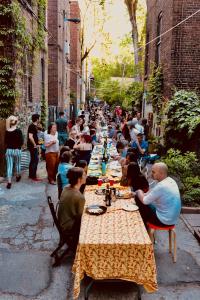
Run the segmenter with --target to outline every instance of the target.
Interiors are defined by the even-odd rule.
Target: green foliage
[[[99,99],[101,99],[112,105],[117,104],[115,105],[120,105],[125,109],[132,109],[132,105],[138,106],[142,105],[141,104],[143,92],[143,87],[142,83],[138,82],[133,82],[132,84],[126,85],[122,83],[117,80],[113,80],[109,79],[104,81],[103,81],[99,89],[97,89],[96,93]]]
[[[22,13],[20,4],[14,1],[10,4],[5,3],[0,5],[0,16],[3,16],[5,20],[5,25],[2,25],[0,29],[0,53],[5,53],[0,58],[0,99],[1,97],[0,106],[0,118],[6,119],[13,112],[15,107],[16,99],[19,94],[16,88],[16,82],[19,76],[23,76],[22,59],[25,53],[33,57],[36,55],[37,50],[44,49],[44,42],[45,32],[44,28],[45,20],[45,16],[46,0],[35,0],[35,5],[38,5],[38,25],[32,35],[27,29],[26,20]],[[2,50],[2,48],[8,45],[10,49],[8,53]],[[31,70],[33,69],[33,65],[31,65]]]
[[[137,82],[127,83],[127,78],[133,78],[133,70],[134,68],[132,63],[127,64],[121,63],[117,60],[113,63],[104,61],[106,60],[93,59],[92,64],[93,64],[93,68],[94,82],[92,83],[92,87],[94,86],[97,96],[98,97],[112,105],[113,104],[118,104],[127,109],[132,109],[132,105],[140,106],[142,100],[143,90],[143,85],[141,82]],[[122,44],[127,42],[128,41],[122,40]],[[119,80],[116,78],[118,76]],[[126,38],[128,39],[128,35]]]
[[[184,90],[180,90],[175,92],[173,97],[168,101],[167,116],[167,120],[165,128],[165,139],[167,147],[175,147],[185,152],[186,150],[198,151],[198,147],[193,146],[198,144],[199,136],[198,134],[200,125],[200,100],[196,93]]]
[[[41,123],[43,128],[46,129],[47,123],[47,118],[48,114],[47,109],[48,107],[47,102],[45,98],[45,94],[43,90],[41,102]]]
[[[194,132],[194,131],[200,123],[200,100],[196,93],[183,90],[179,90],[181,91],[176,91],[174,95],[170,101],[168,103],[168,109],[167,113],[168,121],[166,125],[166,129],[169,130],[173,128],[175,130],[182,131],[182,129],[187,129],[189,138]]]
[[[150,77],[148,83],[148,90],[149,100],[152,104],[153,110],[157,115],[160,115],[162,107],[163,101],[163,74],[161,66],[155,67],[157,66],[153,65]]]
[[[178,182],[183,202],[186,205],[200,205],[200,165],[196,156],[195,152],[188,152],[183,154],[178,150],[170,149],[167,153],[166,157],[162,161],[166,163],[168,167],[170,175],[176,178],[177,182]]]
[[[126,92],[126,98],[129,98],[131,102],[133,102],[135,106],[140,106],[142,101],[143,93],[143,83],[141,82],[133,82],[128,88]]]

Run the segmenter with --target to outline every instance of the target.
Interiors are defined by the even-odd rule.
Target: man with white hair
[[[145,224],[148,222],[152,223],[158,226],[167,226],[176,224],[177,221],[180,214],[181,208],[181,203],[179,190],[177,185],[175,181],[170,177],[168,177],[168,169],[165,163],[160,162],[154,164],[152,168],[152,178],[158,181],[155,187],[146,194],[141,190],[136,191],[136,202],[139,207],[140,212],[142,217]]]

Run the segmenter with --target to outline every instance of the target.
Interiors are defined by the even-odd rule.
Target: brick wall
[[[47,58],[47,54],[44,50],[35,51],[34,56],[30,53],[24,50],[24,55],[22,59],[22,64],[20,68],[23,70],[24,74],[19,76],[16,79],[16,87],[19,92],[19,96],[16,100],[15,112],[19,117],[19,125],[26,137],[27,127],[31,120],[31,115],[34,113],[40,113],[42,95],[41,68],[41,59],[45,60],[44,61],[45,85],[45,97],[47,101],[48,95],[48,84],[47,77],[48,69],[47,65],[48,63]],[[20,3],[21,13],[25,21],[26,28],[27,32],[32,33],[37,30],[38,22],[33,16],[30,10],[26,9],[27,8]],[[37,6],[33,6],[32,9],[35,15],[38,13]],[[30,69],[30,63],[33,59],[33,66],[31,71]],[[30,92],[29,94],[28,81],[31,83],[30,86]],[[47,37],[45,40],[46,47],[47,49]]]
[[[200,17],[200,13],[199,13],[187,21],[172,31],[171,31],[161,38],[161,52],[160,61],[163,67],[164,79],[164,95],[167,99],[171,96],[173,87],[177,87],[179,89],[187,89],[191,90],[195,89],[200,93]],[[147,0],[147,30],[148,40],[151,40],[157,36],[157,22],[160,11],[162,13],[162,20],[161,33],[162,33],[199,9],[199,0],[158,0]],[[147,68],[146,77],[147,82],[150,72],[150,66],[151,62],[155,62],[156,50],[156,41],[150,44],[146,49],[146,57],[147,59],[146,64]]]
[[[175,86],[179,89],[197,90],[200,95],[200,12],[178,27],[173,31],[173,37],[171,57],[172,65],[172,81]],[[173,15],[173,26],[195,12],[200,9],[200,0],[174,0]]]
[[[168,0],[166,1],[162,0],[156,1],[158,0],[147,0],[147,33],[149,36],[149,41],[153,39],[157,36],[157,22],[159,14],[162,12],[162,20],[161,33],[165,32],[168,29],[172,26],[173,22],[173,17],[172,13],[173,9],[173,0]],[[169,96],[171,89],[172,82],[171,81],[171,58],[172,36],[172,32],[170,32],[161,38],[161,49],[160,60],[163,67],[164,75],[164,96],[167,97]],[[151,65],[155,62],[156,52],[156,45],[157,41],[152,42],[154,43],[149,44],[148,49],[149,47],[148,63],[147,74],[146,78],[148,78],[150,74]]]
[[[66,58],[66,55],[64,51],[65,47],[65,43],[69,42],[69,37],[68,22],[64,21],[64,17],[66,17],[69,13],[69,1],[65,0],[58,1],[52,0],[48,0],[48,28],[51,37],[48,42],[49,62],[49,71],[48,79],[49,91],[49,97],[48,99],[49,105],[55,106],[59,108],[59,110],[63,110],[69,111],[69,69]]]
[[[70,73],[70,91],[75,95],[77,103],[76,104],[78,108],[80,101],[80,78],[79,73],[81,76],[81,55],[80,34],[80,24],[70,23],[70,60],[71,64],[70,67],[72,71]],[[80,11],[78,3],[78,1],[71,1],[70,4],[70,18],[75,18],[80,19]]]

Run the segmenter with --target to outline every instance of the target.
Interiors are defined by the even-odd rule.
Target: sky
[[[108,0],[106,0],[105,11],[106,17],[102,15],[102,16],[97,4],[98,1],[91,1],[92,3],[88,9],[85,18],[85,37],[87,45],[91,45],[96,38],[96,43],[94,48],[91,54],[91,56],[102,58],[106,55],[102,50],[101,44],[104,43],[104,35],[98,35],[96,31],[97,31],[98,25],[95,26],[94,15],[94,11],[93,6],[96,4],[97,11],[95,16],[99,15],[101,19],[105,18],[105,22],[103,28],[104,33],[108,33],[111,40],[110,50],[111,54],[115,55],[119,53],[119,41],[127,34],[131,32],[131,26],[126,8],[123,0],[113,0],[112,3]],[[79,0],[79,4],[83,15],[85,10],[85,0]]]

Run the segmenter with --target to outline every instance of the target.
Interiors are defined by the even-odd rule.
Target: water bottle
[[[102,165],[101,163],[102,170],[102,174],[103,176],[106,175],[106,161],[104,160],[102,160]]]

